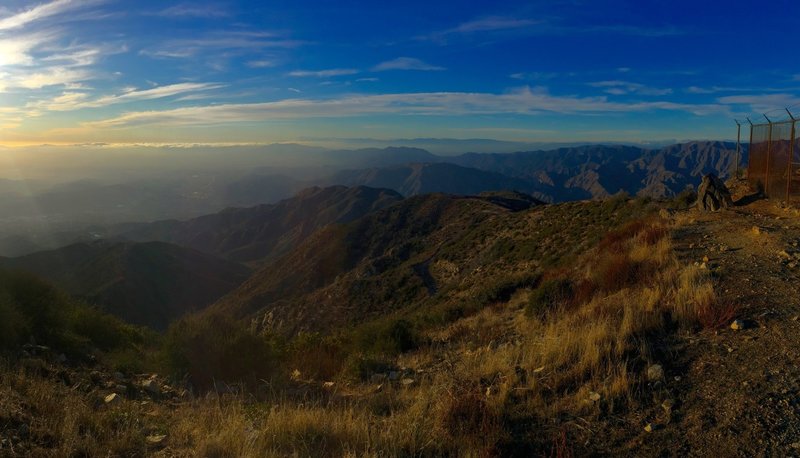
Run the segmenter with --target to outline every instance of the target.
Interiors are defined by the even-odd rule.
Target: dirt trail
[[[728,322],[718,332],[678,333],[668,345],[674,360],[665,362],[667,373],[666,391],[677,403],[668,419],[662,418],[655,432],[641,434],[629,447],[638,454],[653,456],[800,456],[800,303],[800,261],[794,255],[800,248],[800,211],[781,207],[776,201],[760,200],[715,213],[702,213],[695,210],[677,216],[678,226],[674,233],[674,245],[679,258],[686,263],[702,263],[707,256],[707,265],[717,276],[716,291],[721,303],[730,303],[739,307],[736,317],[745,321],[745,330],[731,330]]]

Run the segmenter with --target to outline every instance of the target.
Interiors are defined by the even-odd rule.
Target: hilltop
[[[356,187],[333,186],[306,188],[290,198],[276,203],[244,208],[229,208],[217,213],[183,221],[167,220],[150,223],[120,225],[110,229],[107,235],[135,241],[160,241],[174,243],[241,262],[275,259],[289,251],[317,230],[329,224],[348,222],[402,200],[402,196],[394,191],[360,186]]]

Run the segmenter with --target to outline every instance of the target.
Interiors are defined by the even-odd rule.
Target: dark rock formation
[[[698,189],[697,205],[699,209],[706,211],[716,211],[722,208],[728,208],[733,206],[730,192],[722,180],[712,173],[704,176]]]

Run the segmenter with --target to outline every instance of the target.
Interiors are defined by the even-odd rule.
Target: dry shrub
[[[590,302],[598,290],[598,285],[594,280],[589,278],[590,279],[581,279],[575,283],[571,300],[571,308]]]
[[[696,309],[698,323],[702,326],[703,329],[714,330],[727,326],[737,315],[739,311],[739,307],[735,303],[728,301],[718,303],[706,303],[700,306]]]
[[[454,439],[469,445],[475,451],[477,456],[497,456],[497,445],[503,437],[502,420],[499,414],[486,402],[486,398],[479,386],[463,386],[455,389],[451,396],[450,402],[441,419],[444,430]]]
[[[674,297],[673,316],[682,325],[691,327],[698,323],[698,310],[705,309],[713,306],[716,301],[716,295],[709,278],[709,272],[697,266],[688,266],[679,273]]]
[[[635,275],[635,266],[625,253],[613,253],[601,260],[594,273],[594,280],[598,286],[598,289],[607,293],[620,290],[630,283]]]
[[[652,226],[644,220],[638,219],[627,223],[618,229],[610,231],[601,239],[598,245],[598,250],[602,252],[615,253],[621,253],[625,251],[625,244],[640,232]]]
[[[574,454],[568,442],[566,430],[563,428],[553,436],[551,449],[548,458],[572,458]]]
[[[657,273],[661,270],[661,266],[659,262],[648,259],[638,261],[631,258],[628,253],[621,253],[610,255],[601,260],[593,272],[593,279],[599,290],[606,293],[612,293],[628,287],[633,287],[641,285],[651,285],[656,279]]]
[[[669,234],[669,230],[665,227],[660,225],[648,225],[638,232],[636,237],[643,243],[647,245],[652,245],[659,241],[665,237]]]

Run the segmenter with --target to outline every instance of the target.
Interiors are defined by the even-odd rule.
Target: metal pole
[[[750,126],[750,132],[748,148],[749,148],[748,172],[748,181],[752,188],[752,171],[751,167],[752,163],[752,151],[753,133],[754,127],[752,121],[747,116],[747,120]]]
[[[765,178],[765,182],[764,187],[766,196],[769,197],[770,192],[769,191],[769,183],[770,161],[771,157],[772,135],[773,126],[770,120],[769,125],[768,143],[766,163]]]
[[[739,173],[740,151],[740,136],[741,126],[737,119],[736,121],[737,127],[737,142],[736,146],[735,169],[735,174],[734,178],[737,182],[739,179]]]
[[[786,110],[788,114],[791,119],[791,129],[789,154],[787,164],[787,180],[786,201],[789,205],[791,192],[792,171],[793,151],[794,147],[795,129],[796,121],[794,117],[790,111],[787,106]]]
[[[796,120],[792,119],[791,123],[791,130],[789,155],[787,167],[787,180],[786,201],[788,205],[790,201],[791,190],[792,170],[793,153],[795,130],[795,121]]]

